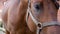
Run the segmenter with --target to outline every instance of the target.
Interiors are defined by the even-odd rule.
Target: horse
[[[57,10],[58,10],[58,5],[57,6],[55,2],[57,2],[55,0],[53,1],[53,0],[30,0],[28,5],[28,0],[9,0],[9,1],[7,1],[7,4],[5,4],[2,14],[3,24],[4,24],[6,31],[6,34],[36,34],[35,32],[37,31],[37,34],[40,34],[41,33],[41,34],[58,34],[60,30],[59,29],[59,26],[55,26],[55,25],[60,25],[60,24],[57,23]],[[36,24],[37,24],[37,28],[36,28]],[[43,26],[44,26],[44,28],[42,29]],[[26,13],[26,11],[28,12]],[[50,26],[49,28],[48,26]],[[28,10],[27,10],[28,7]],[[35,24],[35,23],[37,23]],[[42,23],[44,23],[42,24]],[[27,27],[27,26],[29,26]],[[30,27],[28,28],[28,27]],[[29,29],[31,29],[29,30]],[[30,1],[31,1],[31,2]],[[41,23],[40,23],[41,22]],[[27,24],[26,23],[27,23]],[[44,25],[43,24],[44,24]],[[42,25],[43,25],[43,26]],[[45,27],[46,26],[46,27]],[[40,27],[41,27],[41,28]],[[37,29],[37,30],[36,30]],[[31,31],[30,31],[31,30]]]
[[[59,34],[60,32],[59,33],[60,29],[60,24],[57,20],[57,15],[59,7],[59,4],[56,2],[59,0],[30,0],[29,3],[29,7],[27,11],[27,13],[26,17],[27,15],[26,20],[27,24],[29,28],[32,32],[36,32],[36,34]]]
[[[4,6],[2,13],[2,19],[5,30],[6,34],[35,34],[35,33],[30,31],[27,25],[25,20],[25,16],[27,11],[28,4],[28,0],[7,0]]]

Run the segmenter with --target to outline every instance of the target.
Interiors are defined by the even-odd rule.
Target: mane
[[[56,0],[51,0],[55,6],[57,10],[58,8],[59,10],[59,5]]]

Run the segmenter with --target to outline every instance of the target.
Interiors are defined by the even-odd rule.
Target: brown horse
[[[60,25],[57,21],[57,15],[58,9],[59,7],[57,6],[59,6],[56,0],[30,0],[29,4],[30,3],[27,13],[28,14],[30,15],[27,15],[27,24],[29,28],[33,33],[34,31],[38,33],[36,34],[60,34]]]
[[[2,18],[4,26],[6,30],[6,34],[34,34],[34,32],[32,32],[28,29],[25,19],[27,9],[28,5],[28,0],[8,0],[4,6],[4,8],[2,12]]]
[[[47,23],[51,25],[52,21],[54,26],[44,27],[43,30],[41,31],[41,34],[59,34],[59,31],[60,31],[59,26],[55,26],[55,24],[57,24],[57,5],[55,5],[55,2],[52,1],[52,0],[30,0],[31,1],[29,5],[29,8],[28,8],[31,11],[27,12],[27,15],[29,13],[28,21],[26,26],[26,11],[27,11],[27,7],[28,7],[28,0],[8,0],[6,5],[4,6],[3,12],[2,12],[2,19],[3,19],[3,22],[6,30],[6,34],[35,34],[36,31],[36,26],[34,22],[36,22],[36,19],[38,24],[38,21],[40,21],[38,25],[40,26],[41,23],[40,22],[42,22],[42,23],[46,23],[45,26]],[[31,16],[35,16],[33,18]],[[33,19],[35,19],[33,20]],[[58,24],[58,25],[60,25]],[[28,27],[27,26],[28,25]],[[29,29],[28,28],[29,27]],[[29,30],[29,29],[31,29]],[[30,30],[32,30],[30,31]],[[32,18],[32,19],[31,18]],[[47,22],[47,23],[46,22]],[[49,22],[49,23],[48,23]],[[31,32],[32,31],[32,32]]]

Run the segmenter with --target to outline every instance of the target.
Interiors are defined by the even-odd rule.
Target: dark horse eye
[[[40,5],[36,4],[38,5],[35,5],[35,7],[38,11],[40,9]]]
[[[37,10],[41,10],[43,8],[43,4],[42,3],[38,3],[34,5],[35,9]]]

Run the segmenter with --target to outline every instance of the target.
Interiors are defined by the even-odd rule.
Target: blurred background
[[[1,14],[4,4],[5,1],[6,3],[6,0],[0,0],[0,34],[6,34],[2,31],[4,30],[2,23]]]

